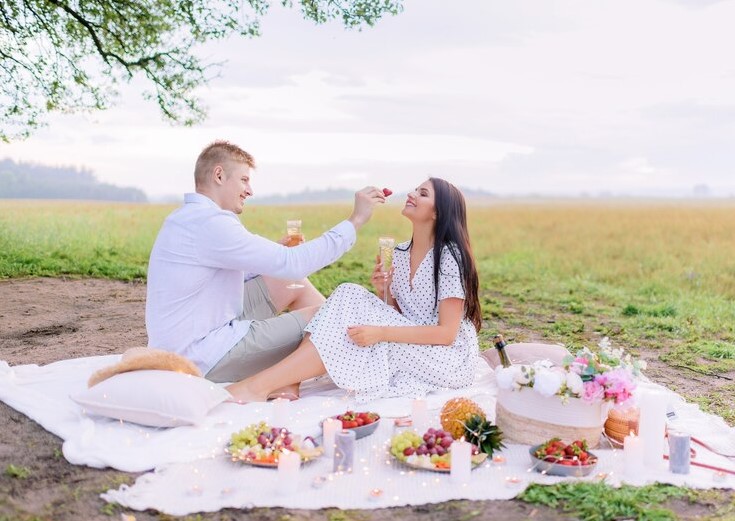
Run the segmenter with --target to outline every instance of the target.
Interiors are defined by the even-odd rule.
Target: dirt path
[[[122,352],[129,347],[147,345],[144,322],[145,284],[102,280],[28,279],[24,280],[0,281],[0,359],[14,365],[33,363],[44,364],[63,359]],[[61,454],[61,441],[23,415],[0,403],[0,473],[0,520],[51,520],[55,521],[119,519],[119,507],[108,505],[98,497],[101,492],[133,481],[136,476],[112,470],[98,470],[68,464]],[[278,509],[258,509],[251,511],[228,510],[193,518],[207,520],[283,520],[287,519],[378,520],[397,518],[412,520],[485,519],[521,520],[532,519],[554,520],[568,518],[548,508],[537,508],[519,501],[485,502],[455,501],[436,505],[341,513],[329,510],[301,511]],[[719,500],[714,506],[703,502],[692,504],[679,502],[674,505],[681,519],[698,519],[724,504]],[[9,465],[28,468],[30,474],[24,478],[12,477],[5,473]],[[133,512],[137,520],[161,520],[172,518],[153,512]]]

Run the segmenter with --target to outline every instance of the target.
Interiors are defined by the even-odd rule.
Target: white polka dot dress
[[[409,344],[383,342],[367,347],[359,347],[347,336],[347,327],[357,325],[392,326],[422,326],[438,324],[438,308],[435,304],[433,275],[434,255],[431,249],[417,269],[412,284],[409,280],[410,272],[410,255],[407,242],[395,248],[393,263],[395,269],[390,291],[402,309],[402,314],[362,287],[355,284],[343,284],[338,287],[306,327],[330,376],[337,386],[355,392],[356,399],[362,402],[379,398],[399,396],[422,396],[433,390],[466,387],[472,385],[479,352],[476,332],[471,322],[465,318],[461,323],[457,337],[451,346]],[[438,301],[451,297],[464,298],[459,267],[446,246],[441,254]]]

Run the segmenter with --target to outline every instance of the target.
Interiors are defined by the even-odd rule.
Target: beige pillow
[[[563,358],[570,354],[566,348],[557,344],[525,343],[515,343],[506,345],[505,350],[512,363],[517,364],[529,364],[539,360],[547,359],[556,365],[561,365]],[[500,363],[496,348],[491,347],[480,354],[487,362],[491,368],[497,367]]]
[[[116,374],[70,398],[80,405],[87,413],[154,427],[170,427],[202,424],[210,410],[232,397],[224,388],[201,377],[167,370],[138,370]]]

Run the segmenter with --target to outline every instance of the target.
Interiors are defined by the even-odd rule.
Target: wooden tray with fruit
[[[422,436],[413,431],[404,431],[394,436],[391,440],[390,452],[395,459],[406,466],[417,469],[439,472],[451,472],[451,445],[454,440],[449,432],[431,428]],[[478,448],[473,445],[471,458],[472,468],[476,468],[486,460],[487,454],[480,452]]]
[[[278,467],[278,459],[281,453],[285,451],[297,452],[300,456],[303,463],[315,460],[323,454],[323,449],[310,436],[302,439],[285,428],[273,427],[268,425],[264,422],[259,422],[232,434],[229,443],[224,452],[229,455],[232,461],[254,466],[274,468]]]
[[[598,457],[589,451],[586,440],[576,440],[569,444],[564,443],[558,438],[553,438],[544,443],[531,447],[529,451],[536,471],[550,475],[574,477],[581,477],[590,474],[596,466],[598,461]]]

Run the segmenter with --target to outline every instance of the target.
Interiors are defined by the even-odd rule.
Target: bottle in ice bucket
[[[503,367],[509,367],[512,365],[510,360],[505,350],[507,343],[505,342],[502,334],[498,334],[493,338],[493,342],[498,354],[501,363]]]

